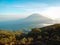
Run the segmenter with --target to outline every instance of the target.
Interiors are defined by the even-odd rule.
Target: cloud
[[[43,11],[40,13],[42,14],[49,17],[53,19],[58,18],[60,18],[60,6],[56,7],[48,7]]]
[[[28,10],[28,8],[32,9],[39,8],[47,7],[48,5],[49,4],[41,3],[33,3],[29,2],[31,3],[20,4],[16,4],[12,5],[12,7],[19,8],[27,8]]]

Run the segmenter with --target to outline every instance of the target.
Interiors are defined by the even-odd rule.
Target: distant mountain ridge
[[[40,22],[44,22],[45,23],[46,22],[46,23],[49,23],[49,22],[47,22],[47,21],[52,21],[53,20],[47,17],[45,17],[39,14],[33,14],[26,18],[25,20],[29,20],[29,21],[38,21],[38,22],[40,21]],[[48,20],[46,21],[46,20]]]
[[[36,27],[42,27],[46,26],[42,24],[52,24],[53,22],[53,20],[47,17],[45,17],[39,14],[33,14],[31,15],[26,18],[19,20],[14,21],[4,22],[0,23],[0,29],[9,29],[7,30],[11,29],[14,30],[22,29],[26,30]]]

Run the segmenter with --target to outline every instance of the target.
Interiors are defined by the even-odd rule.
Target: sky
[[[42,15],[53,19],[60,18],[60,0],[0,0],[0,20],[6,20],[19,19],[24,18],[34,13],[38,13]]]

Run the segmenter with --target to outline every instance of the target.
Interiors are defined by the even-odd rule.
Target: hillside
[[[34,28],[29,32],[23,32],[19,30],[17,31],[12,31],[4,30],[0,30],[0,45],[60,45],[60,24],[55,24],[53,25],[41,28]],[[3,34],[3,32],[4,32],[4,33]]]

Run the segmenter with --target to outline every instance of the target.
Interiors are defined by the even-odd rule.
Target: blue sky
[[[26,17],[33,13],[37,13],[41,14],[45,16],[47,16],[51,18],[55,18],[53,19],[58,18],[60,18],[59,14],[60,16],[60,0],[0,0],[0,20],[4,20],[7,19],[5,20],[10,19],[18,19]]]

